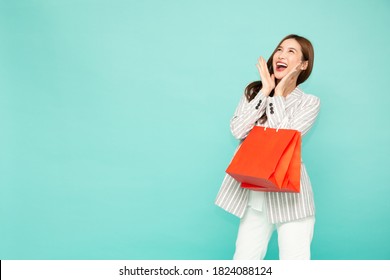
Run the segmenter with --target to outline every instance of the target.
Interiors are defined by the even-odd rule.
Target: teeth
[[[277,66],[280,66],[287,67],[287,64],[283,63],[277,63]]]

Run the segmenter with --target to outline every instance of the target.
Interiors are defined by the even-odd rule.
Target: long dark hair
[[[273,57],[275,53],[283,42],[288,39],[294,39],[298,42],[301,47],[301,50],[303,55],[302,60],[304,61],[308,61],[308,65],[306,69],[302,71],[298,77],[297,82],[297,86],[307,80],[310,75],[312,71],[314,60],[314,50],[311,42],[307,39],[298,35],[290,34],[282,39],[275,49],[272,54],[269,58],[267,62],[267,66],[270,74],[274,74],[273,67]],[[262,87],[262,81],[254,81],[248,85],[245,89],[245,95],[248,101],[251,101],[258,93]],[[273,89],[269,96],[274,96],[274,91]]]

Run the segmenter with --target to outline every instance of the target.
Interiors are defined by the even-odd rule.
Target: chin
[[[285,74],[281,74],[277,73],[275,74],[274,75],[275,79],[280,80],[285,76]]]

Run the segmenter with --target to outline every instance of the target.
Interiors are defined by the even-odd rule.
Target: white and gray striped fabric
[[[258,121],[265,111],[267,116],[267,121],[261,125],[273,128],[279,128],[294,129],[300,131],[303,137],[313,125],[320,109],[320,101],[318,97],[304,93],[298,86],[286,98],[281,96],[267,97],[260,92],[251,102],[248,102],[245,95],[242,96],[230,124],[231,129],[233,136],[240,140],[244,139],[255,125],[260,125]],[[271,223],[282,223],[304,218],[315,214],[315,208],[312,187],[305,166],[301,162],[301,191],[298,193],[287,193],[265,192],[265,208],[268,218]],[[249,194],[250,190],[241,188],[240,183],[226,173],[219,191],[215,202],[218,206],[238,217],[242,217],[248,204]]]

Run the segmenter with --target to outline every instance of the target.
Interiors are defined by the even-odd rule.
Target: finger
[[[261,66],[262,62],[262,58],[261,55],[258,59],[258,62]]]
[[[256,64],[256,66],[260,74],[261,74],[261,66],[258,64]]]
[[[266,69],[267,69],[267,65],[265,60],[262,56],[261,58],[262,66]]]
[[[285,76],[289,78],[290,77],[298,76],[300,74],[301,70],[300,68],[302,63],[300,63],[294,67],[294,68]]]
[[[297,71],[304,70],[302,69],[303,63],[303,61],[302,61],[296,65],[295,70]]]
[[[262,66],[261,60],[259,59],[257,65],[256,63],[256,67],[260,70],[258,71],[261,71],[263,67]]]
[[[300,75],[301,71],[302,72],[301,66],[302,68],[302,63],[301,63],[297,65],[297,68],[296,66],[294,73],[292,74],[296,76]]]
[[[269,76],[270,74],[270,70],[269,70],[267,62],[266,63],[265,59],[262,59],[262,68],[265,74]]]
[[[256,64],[256,66],[258,70],[260,77],[260,78],[263,82],[264,78],[264,74],[261,66],[258,62],[258,64]]]
[[[264,64],[264,60],[261,56],[258,61],[258,68],[261,76],[263,76],[267,74],[266,68],[267,69],[266,65]]]
[[[259,72],[261,72],[263,68],[261,58],[259,58],[258,61],[257,65],[259,70]]]

